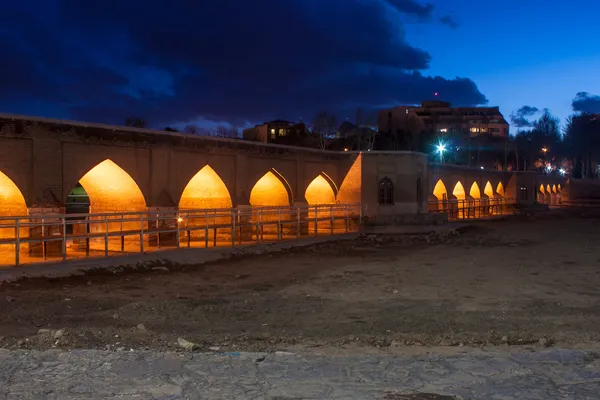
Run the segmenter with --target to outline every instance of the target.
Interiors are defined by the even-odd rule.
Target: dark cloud
[[[512,113],[510,117],[512,125],[518,128],[532,127],[533,123],[528,119],[541,111],[537,107],[529,106],[525,105]]]
[[[127,116],[140,116],[156,126],[200,119],[238,123],[261,121],[271,118],[308,119],[321,108],[342,114],[356,107],[373,108],[401,103],[417,103],[439,90],[452,103],[467,105],[487,103],[486,98],[468,78],[429,77],[421,73],[429,67],[430,56],[426,51],[413,47],[406,41],[402,24],[392,10],[421,17],[429,17],[434,7],[407,0],[327,0],[263,0],[259,2],[236,0],[210,0],[180,2],[176,7],[165,7],[163,2],[110,0],[83,3],[77,0],[32,0],[27,7],[9,3],[7,12],[0,14],[0,50],[4,60],[0,65],[0,104],[2,111],[28,113],[28,103],[43,115],[121,124]]]
[[[416,1],[410,0],[387,0],[389,4],[397,10],[403,13],[410,14],[417,16],[421,18],[427,18],[431,17],[434,7],[433,3],[422,4]]]
[[[447,15],[441,18],[440,17],[440,22],[443,24],[448,26],[453,29],[457,29],[458,28],[458,24],[451,15]]]
[[[596,95],[589,94],[588,92],[579,92],[573,100],[572,103],[572,107],[573,111],[577,112],[588,113],[600,113],[600,96]]]

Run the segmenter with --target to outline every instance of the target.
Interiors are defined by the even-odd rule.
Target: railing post
[[[144,214],[142,213],[140,213],[140,227],[141,225],[140,234],[140,252],[143,253],[144,253]]]
[[[42,250],[43,260],[45,260],[47,259],[46,254],[46,250],[45,231],[45,220],[46,219],[42,218],[42,224],[41,228],[42,238],[41,237],[42,243]]]
[[[330,220],[331,228],[331,235],[335,234],[334,233],[334,227],[335,223],[333,207],[335,206],[330,205],[330,214],[331,222]]]
[[[67,243],[66,224],[66,217],[63,217],[62,220],[63,241],[62,246],[62,254],[63,260],[66,260],[67,256],[66,243]]]
[[[315,210],[314,227],[315,233],[314,235],[315,237],[318,236],[318,214],[319,206],[315,206]]]
[[[258,220],[257,218],[256,229],[256,241],[258,244],[260,236],[259,235],[262,219],[262,209],[259,209]]]
[[[208,236],[208,211],[206,211],[205,214],[205,248],[208,248],[209,241]]]
[[[16,239],[15,250],[15,265],[19,267],[20,261],[20,220],[17,218],[15,221],[15,231],[16,229],[15,235]]]
[[[301,235],[301,220],[300,211],[300,207],[298,207],[296,208],[297,214],[297,224],[296,235],[297,239],[300,239]]]
[[[349,224],[348,209],[346,205],[344,207],[345,226],[345,230],[347,234],[349,231]]]
[[[181,219],[179,215],[180,214],[177,214],[176,227],[176,247],[179,248],[180,248],[180,223]]]
[[[281,214],[282,211],[281,206],[278,211],[278,215],[277,234],[277,238],[279,241],[282,240],[282,236],[281,219],[282,215]]]
[[[106,214],[104,218],[105,222],[105,256],[108,257],[108,244],[109,238],[108,233],[109,229],[108,222],[108,217]]]
[[[236,222],[236,215],[235,210],[231,209],[230,211],[231,215],[232,225],[231,239],[232,247],[235,247],[235,242]]]
[[[125,242],[124,227],[124,214],[121,214],[120,223],[120,230],[121,234],[120,238],[121,246],[121,253],[124,253]]]

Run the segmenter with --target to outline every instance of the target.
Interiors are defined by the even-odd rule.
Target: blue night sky
[[[600,28],[597,21],[600,14],[600,2],[592,0],[550,1],[535,0],[517,1],[435,0],[429,3],[413,0],[212,0],[162,2],[147,0],[84,2],[78,0],[28,0],[4,4],[0,19],[0,112],[119,124],[129,117],[141,117],[155,127],[191,124],[209,126],[226,122],[239,126],[275,118],[310,120],[321,109],[352,117],[357,106],[370,111],[394,105],[418,103],[439,91],[439,98],[457,105],[498,105],[506,117],[525,127],[536,114],[535,110],[546,108],[563,119],[575,111],[600,112]]]

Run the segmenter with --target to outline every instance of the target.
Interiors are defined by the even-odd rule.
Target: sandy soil
[[[600,343],[600,234],[598,217],[575,215],[562,215],[478,223],[458,236],[373,236],[350,241],[322,244],[271,255],[254,256],[195,267],[168,266],[171,270],[121,273],[95,273],[63,279],[31,279],[0,285],[0,346],[30,348],[178,349],[177,338],[185,338],[205,350],[216,346],[221,351],[326,348],[353,346],[380,347],[532,344],[569,346]]]

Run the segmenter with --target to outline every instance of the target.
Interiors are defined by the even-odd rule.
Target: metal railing
[[[434,212],[447,213],[449,219],[453,220],[462,219],[480,219],[500,215],[509,215],[514,213],[515,209],[515,199],[502,197],[501,198],[469,199],[461,200],[457,199],[429,201],[429,212]]]
[[[313,236],[353,232],[359,229],[362,219],[361,207],[357,205],[335,205],[289,207],[273,207],[197,210],[176,210],[91,214],[37,215],[18,217],[0,217],[0,265],[19,265],[50,260],[56,261],[88,257],[106,257],[116,254],[131,254],[171,248],[205,248],[225,246],[232,247],[246,244],[296,239]]]

